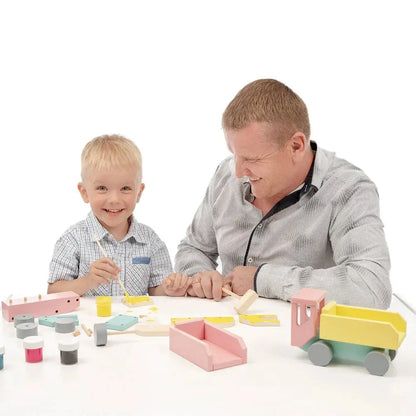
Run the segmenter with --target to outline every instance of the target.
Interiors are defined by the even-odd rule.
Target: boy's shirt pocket
[[[133,257],[132,260],[132,264],[150,264],[150,257]]]

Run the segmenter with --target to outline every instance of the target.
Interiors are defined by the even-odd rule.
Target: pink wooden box
[[[242,338],[204,321],[203,319],[196,319],[187,321],[175,323],[175,326],[170,328],[169,340],[170,346],[170,350],[208,371],[210,371],[237,365],[247,363],[247,348]]]

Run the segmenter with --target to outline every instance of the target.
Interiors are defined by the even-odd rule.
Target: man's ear
[[[299,158],[303,157],[307,147],[307,140],[304,134],[300,132],[296,132],[289,140],[290,144],[290,150],[294,161],[299,160]]]
[[[85,187],[81,181],[79,184],[78,182],[78,189],[82,198],[85,203],[89,203],[89,201],[87,191]]]
[[[137,197],[136,203],[138,203],[140,200],[142,194],[145,188],[145,184],[143,183],[141,183],[140,188],[140,190]]]

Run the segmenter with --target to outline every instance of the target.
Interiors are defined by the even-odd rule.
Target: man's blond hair
[[[141,153],[134,142],[120,135],[103,135],[95,138],[86,144],[82,152],[81,159],[81,176],[84,181],[87,172],[91,170],[97,170],[117,167],[126,168],[133,168],[137,169],[138,180],[141,181],[142,175],[142,160]]]
[[[308,112],[305,104],[301,98],[283,83],[273,79],[260,79],[249,84],[239,91],[235,97],[229,104],[223,114],[222,121],[223,130],[238,130],[243,128],[254,122],[265,122],[273,124],[277,127],[278,134],[277,141],[282,143],[298,131],[302,132],[308,140],[310,136],[310,128]]]

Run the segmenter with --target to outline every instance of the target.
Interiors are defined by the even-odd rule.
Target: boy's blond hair
[[[141,153],[134,142],[120,135],[103,135],[95,138],[86,144],[82,152],[81,159],[81,177],[84,180],[88,171],[91,170],[105,169],[117,167],[130,168],[136,168],[139,182],[141,182],[142,176],[142,160]]]
[[[259,122],[267,122],[273,124],[277,127],[278,133],[277,141],[282,144],[294,134],[298,131],[302,132],[308,140],[310,136],[310,128],[308,112],[305,104],[301,98],[283,83],[273,79],[260,79],[249,84],[239,91],[235,97],[229,104],[223,114],[222,121],[223,130],[238,130],[244,128],[254,121]]]

